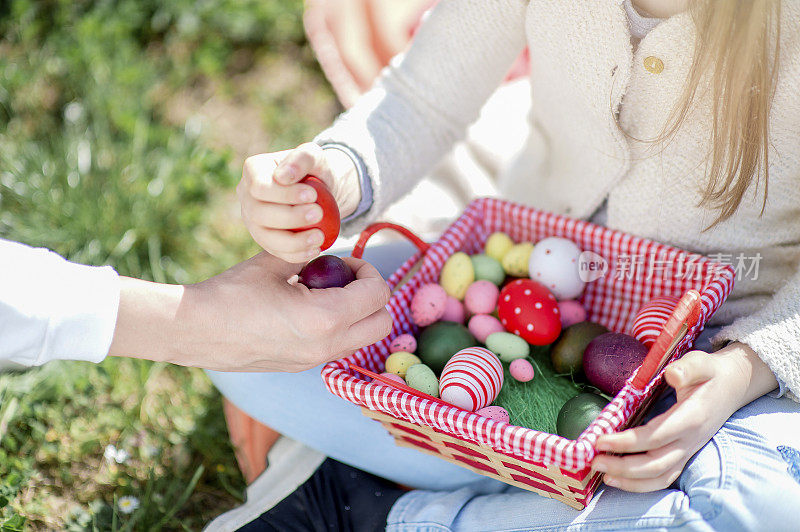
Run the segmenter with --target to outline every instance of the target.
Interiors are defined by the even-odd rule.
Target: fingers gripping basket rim
[[[732,266],[716,263],[705,257],[607,228],[493,198],[474,200],[465,211],[425,253],[419,252],[410,258],[388,279],[393,290],[421,258],[421,268],[394,293],[387,306],[394,320],[393,330],[388,338],[358,351],[346,359],[329,363],[322,370],[323,381],[332,393],[360,406],[461,438],[521,460],[552,465],[571,471],[586,469],[596,453],[595,444],[601,434],[613,432],[625,427],[660,388],[663,371],[640,392],[632,387],[630,381],[605,408],[596,421],[574,442],[559,436],[491,420],[457,408],[445,406],[378,383],[369,382],[347,367],[347,361],[380,373],[389,351],[389,338],[405,332],[417,333],[417,327],[410,321],[409,308],[412,295],[423,283],[436,282],[445,260],[457,250],[471,254],[481,251],[483,242],[493,231],[504,231],[516,241],[536,241],[548,236],[571,238],[583,250],[595,252],[612,264],[629,256],[654,256],[664,263],[676,264],[678,260],[693,267],[692,275],[683,278],[645,279],[617,279],[609,274],[595,282],[589,283],[581,299],[591,318],[616,331],[628,331],[638,309],[651,298],[663,295],[679,296],[688,289],[697,289],[701,300],[700,319],[679,344],[672,360],[686,352],[711,316],[726,299],[733,286],[734,272]]]

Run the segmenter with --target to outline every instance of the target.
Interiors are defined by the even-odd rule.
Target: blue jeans
[[[327,392],[317,368],[297,374],[207,372],[219,389],[242,410],[284,434],[298,440],[335,459],[416,489],[398,500],[388,518],[388,530],[660,530],[800,530],[800,461],[791,466],[792,449],[800,449],[800,405],[786,398],[763,397],[737,411],[707,445],[692,458],[673,488],[640,495],[602,486],[586,509],[580,513],[561,503],[472,473],[445,461],[410,449],[395,447],[393,440],[379,424],[362,416],[357,407]],[[387,276],[414,250],[404,243],[368,249],[365,257]],[[659,411],[670,405],[667,396]],[[708,334],[696,346],[702,348]]]

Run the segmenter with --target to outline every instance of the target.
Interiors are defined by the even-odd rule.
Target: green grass
[[[332,97],[304,41],[301,20],[302,0],[120,0],[114,1],[18,0],[0,3],[0,237],[50,248],[80,263],[113,265],[121,274],[164,282],[193,282],[221,271],[255,250],[227,203],[241,169],[233,162],[245,155],[225,146],[225,139],[214,138],[214,124],[200,132],[189,123],[169,121],[170,102],[205,86],[214,86],[218,97],[250,107],[270,139],[262,150],[281,149],[309,139],[330,117],[330,112],[311,113],[314,101],[329,110]],[[101,364],[57,363],[23,373],[0,374],[0,530],[198,530],[216,515],[242,501],[244,483],[234,461],[221,410],[221,398],[201,371],[131,360],[110,359]],[[278,88],[257,84],[245,94],[233,79],[266,66],[274,77],[289,67],[294,75]],[[118,510],[120,497],[136,496],[140,508],[127,515]],[[120,464],[103,456],[109,444],[129,454]]]

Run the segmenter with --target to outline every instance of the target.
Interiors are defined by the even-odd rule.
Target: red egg
[[[298,232],[315,228],[319,229],[323,232],[324,238],[321,248],[323,251],[331,247],[339,235],[341,222],[338,206],[333,196],[326,185],[316,177],[308,175],[300,182],[310,186],[316,190],[317,194],[317,198],[316,202],[322,209],[323,217],[318,223],[291,230],[294,232]]]
[[[506,330],[521,337],[529,343],[535,345],[546,345],[555,341],[560,333],[562,327],[560,314],[555,297],[541,284],[535,281],[527,279],[518,279],[505,286],[501,292],[498,304],[498,315],[502,324]]]

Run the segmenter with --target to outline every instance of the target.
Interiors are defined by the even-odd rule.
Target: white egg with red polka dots
[[[535,246],[529,260],[529,272],[530,278],[542,284],[560,300],[574,299],[582,293],[585,284],[579,273],[579,260],[581,251],[575,243],[568,239],[556,237],[551,237],[539,241]]]

